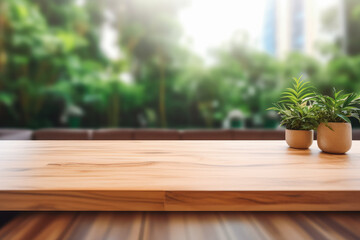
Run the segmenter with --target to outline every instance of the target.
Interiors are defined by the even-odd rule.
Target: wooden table
[[[285,141],[1,141],[0,146],[0,210],[91,211],[267,211],[360,211],[360,142],[354,141],[352,149],[347,155],[333,155],[321,153],[318,149],[315,142],[310,150],[298,150],[287,148]]]

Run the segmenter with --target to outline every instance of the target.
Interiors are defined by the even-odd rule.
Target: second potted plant
[[[313,141],[313,131],[317,128],[318,124],[317,118],[315,114],[316,110],[311,99],[314,95],[310,83],[303,80],[301,78],[293,78],[293,88],[287,88],[285,92],[283,92],[281,101],[268,110],[276,110],[281,117],[281,125],[286,126],[285,134],[285,138],[288,145],[293,148],[306,149],[312,145]]]
[[[330,153],[341,154],[346,153],[351,148],[352,142],[352,129],[349,117],[354,117],[360,120],[358,112],[360,109],[356,107],[360,104],[360,98],[356,93],[344,94],[340,91],[336,91],[334,88],[334,97],[326,96],[318,94],[315,98],[316,104],[319,108],[317,115],[320,123],[317,130],[317,140],[318,146],[322,151]]]

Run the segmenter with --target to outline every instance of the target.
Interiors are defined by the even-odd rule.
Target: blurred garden
[[[88,128],[111,127],[202,128],[221,128],[232,114],[244,120],[240,125],[231,123],[228,127],[265,128],[277,128],[279,123],[277,115],[265,110],[279,99],[280,92],[291,84],[291,78],[302,75],[325,93],[331,93],[333,87],[347,91],[360,93],[360,2],[355,0],[347,0],[347,33],[346,52],[341,47],[344,40],[340,39],[332,45],[324,44],[318,46],[327,60],[322,60],[294,51],[281,60],[252,46],[246,35],[229,40],[227,45],[211,50],[214,61],[211,65],[205,64],[203,59],[181,43],[182,29],[177,17],[182,8],[186,7],[187,1],[154,0],[150,1],[130,0],[87,0],[81,5],[72,0],[1,0],[0,7],[0,127],[21,127],[26,128],[61,127]],[[103,23],[108,21],[118,34],[117,45],[120,50],[120,57],[114,59],[104,54],[101,48],[101,39]],[[110,21],[104,12],[111,13]]]

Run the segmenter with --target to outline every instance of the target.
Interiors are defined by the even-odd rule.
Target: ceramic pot
[[[329,122],[328,124],[333,130],[329,129],[323,122],[318,126],[317,133],[317,142],[318,146],[322,151],[330,153],[341,154],[346,153],[351,148],[352,142],[352,128],[350,123]]]
[[[306,149],[308,148],[312,145],[313,141],[314,131],[312,130],[292,130],[286,129],[285,134],[285,138],[288,145],[292,148],[302,149]]]

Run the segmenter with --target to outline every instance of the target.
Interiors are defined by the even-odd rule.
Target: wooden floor
[[[20,213],[8,223],[0,229],[0,239],[4,240],[9,239],[13,240],[20,239],[72,239],[76,240],[89,239],[114,239],[131,240],[135,239],[178,240],[191,239],[195,240],[250,239],[274,239],[278,240],[285,239],[314,239],[318,240],[325,239],[360,239],[360,213],[324,212],[320,213],[310,212],[306,213],[298,212],[287,213],[271,212],[263,213],[257,212],[237,213],[223,212],[107,212],[94,212],[90,213],[68,212],[60,213],[52,212],[32,213]]]
[[[354,141],[352,149],[345,155],[333,155],[320,152],[315,143],[309,150],[289,149],[284,141],[1,141],[0,146],[0,210],[93,211],[247,211],[360,211],[360,141]]]

